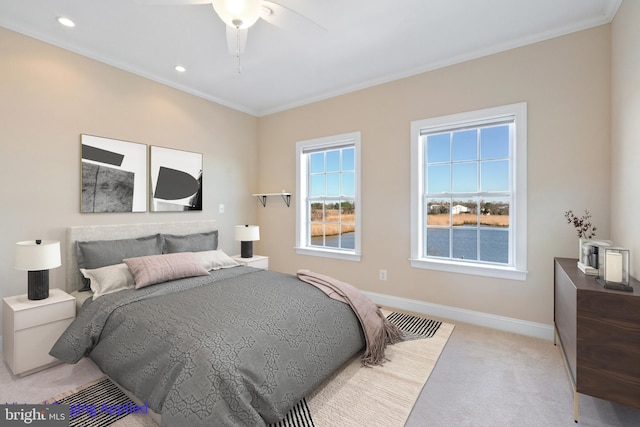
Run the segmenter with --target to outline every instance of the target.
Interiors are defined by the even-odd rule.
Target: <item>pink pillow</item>
[[[166,282],[171,280],[189,277],[209,275],[208,271],[204,269],[199,258],[190,252],[184,252],[169,254],[144,256],[133,258],[128,258],[123,260],[127,265],[135,279],[135,288],[137,289],[151,285]]]

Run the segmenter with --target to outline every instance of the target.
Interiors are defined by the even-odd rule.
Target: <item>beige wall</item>
[[[297,255],[294,250],[295,230],[295,210],[276,200],[258,211],[262,236],[261,251],[271,257],[271,266],[277,270],[293,272],[302,267],[334,275],[368,291],[551,325],[553,316],[553,256],[577,257],[578,240],[572,228],[564,222],[564,212],[569,209],[580,212],[589,208],[602,237],[609,236],[610,26],[603,26],[430,72],[261,118],[259,124],[259,190],[266,192],[295,189],[295,141],[354,131],[362,131],[362,261],[352,262]],[[524,282],[414,269],[410,267],[410,193],[410,121],[512,103],[528,102],[528,279]],[[378,269],[388,269],[388,281],[378,280]]]
[[[640,209],[640,53],[639,45],[640,39],[640,2],[633,0],[625,0],[619,10],[612,24],[612,139],[611,162],[611,229],[614,242],[631,250],[631,275],[640,279],[640,229],[637,220]]]
[[[230,253],[239,252],[239,244],[233,240],[232,228],[235,224],[257,221],[257,201],[250,196],[257,188],[257,118],[198,98],[7,30],[0,28],[0,201],[0,273],[0,297],[26,293],[27,273],[13,269],[15,241],[40,238],[60,240],[64,245],[66,228],[73,225],[106,224],[214,219],[218,221],[221,247]],[[80,137],[82,133],[202,153],[204,161],[203,212],[189,213],[80,214]],[[50,271],[51,286],[64,288],[65,268],[57,268]],[[217,212],[221,203],[226,207],[224,215]]]
[[[254,251],[271,257],[271,268],[292,273],[302,267],[328,273],[368,291],[548,324],[552,323],[552,261],[554,256],[576,257],[578,239],[564,220],[563,211],[590,209],[603,237],[609,237],[610,140],[610,26],[603,26],[308,105],[258,119],[0,28],[0,140],[1,220],[0,269],[3,274],[0,296],[26,292],[26,273],[13,270],[13,246],[19,240],[40,238],[65,240],[65,228],[71,225],[171,221],[212,218],[220,222],[222,248],[233,253],[239,249],[231,234],[233,224],[260,221],[262,238]],[[409,266],[409,123],[413,120],[523,101],[529,105],[528,280],[520,282],[414,269]],[[294,250],[295,196],[290,209],[278,198],[270,198],[265,209],[247,195],[254,192],[295,191],[295,141],[362,130],[363,208],[363,257],[359,263],[296,255]],[[83,133],[204,153],[204,209],[202,213],[79,214],[80,133]],[[618,17],[614,26],[615,49],[631,50],[633,24],[638,22],[637,6],[631,23]],[[612,195],[614,204],[639,203],[630,190]],[[52,287],[63,287],[64,268],[51,270]],[[631,72],[619,92],[633,91]],[[378,281],[378,269],[388,269],[389,281]],[[618,149],[632,139],[614,134]],[[621,119],[615,115],[617,99],[614,92],[614,124]],[[227,206],[224,214],[217,213],[220,202]],[[614,80],[621,73],[614,60]],[[613,183],[621,181],[614,172]]]

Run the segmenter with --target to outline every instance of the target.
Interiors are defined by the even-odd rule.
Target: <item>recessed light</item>
[[[58,17],[57,20],[61,25],[68,27],[75,27],[75,23],[70,19],[66,17]]]
[[[184,66],[180,65],[177,65],[173,68],[177,71],[181,73],[182,73],[186,72],[186,68]]]

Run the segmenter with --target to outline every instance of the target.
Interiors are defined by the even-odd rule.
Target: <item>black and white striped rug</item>
[[[104,378],[96,382],[69,395],[49,400],[46,403],[50,404],[55,402],[59,404],[65,404],[70,405],[69,423],[69,427],[106,427],[125,417],[130,414],[135,406],[135,403],[130,399],[108,378]]]
[[[397,312],[393,312],[386,318],[392,323],[405,333],[404,340],[409,340],[427,338],[432,338],[443,322]]]
[[[311,413],[308,406],[305,398],[304,398],[294,406],[284,419],[277,423],[270,424],[269,427],[312,427],[315,425],[312,418]]]

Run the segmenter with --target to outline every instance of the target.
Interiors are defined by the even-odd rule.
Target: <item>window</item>
[[[296,142],[297,158],[296,239],[296,249],[299,254],[311,255],[360,261],[360,131],[328,137]]]
[[[522,280],[526,280],[526,102],[506,106],[411,122],[411,230],[411,265],[415,267]]]

